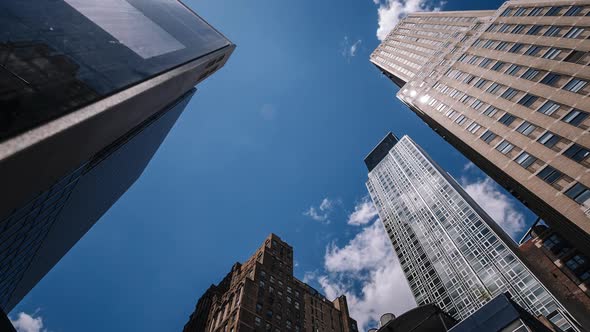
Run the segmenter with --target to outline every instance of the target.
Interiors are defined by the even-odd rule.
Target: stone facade
[[[244,264],[236,263],[229,274],[217,285],[212,285],[198,301],[196,309],[185,326],[184,332],[218,331],[223,332],[279,331],[308,332],[328,331],[341,332],[357,332],[356,321],[349,316],[347,302],[345,296],[341,296],[331,302],[314,289],[293,276],[293,248],[272,233],[260,248]]]

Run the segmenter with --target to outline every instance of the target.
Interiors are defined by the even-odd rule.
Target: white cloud
[[[502,193],[499,186],[489,178],[479,179],[474,182],[471,182],[463,178],[461,183],[467,193],[494,219],[510,236],[514,237],[525,228],[525,218],[523,214],[518,211],[515,205],[508,196]]]
[[[19,312],[17,320],[10,320],[17,332],[43,332],[48,330],[42,328],[44,325],[41,316],[35,317],[27,314],[23,312]]]
[[[330,223],[329,216],[331,212],[332,212],[337,201],[335,201],[326,197],[322,201],[318,207],[312,206],[306,210],[303,214],[317,221],[321,222]]]
[[[364,197],[355,207],[355,211],[349,215],[347,223],[350,225],[364,225],[372,221],[378,214],[377,210],[371,201],[369,197]]]
[[[444,3],[443,1],[440,1],[434,6],[430,0],[372,0],[378,7],[378,29],[376,35],[379,40],[383,41],[391,30],[396,26],[400,19],[408,14],[415,12],[429,10],[440,10]]]
[[[324,268],[326,273],[321,275],[317,273],[306,275],[308,280],[315,279],[320,285],[328,298],[332,299],[344,294],[347,298],[352,317],[356,319],[361,330],[366,330],[377,325],[375,323],[383,313],[392,312],[399,315],[416,306],[414,299],[390,242],[379,219],[372,224],[365,227],[347,244],[343,247],[339,247],[334,244],[329,245],[326,250]]]
[[[345,36],[343,41],[341,44],[341,55],[349,62],[351,58],[356,56],[360,46],[362,42],[363,41],[359,39],[353,42],[349,40],[348,36]]]

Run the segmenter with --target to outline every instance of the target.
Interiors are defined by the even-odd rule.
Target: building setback
[[[0,21],[0,104],[0,218],[0,308],[8,313],[75,244],[139,177],[195,92],[194,86],[224,65],[235,47],[232,43],[178,0],[109,0],[108,5],[96,6],[91,2],[78,0],[42,1],[25,0],[0,2],[2,17]]]
[[[463,320],[497,295],[508,292],[516,303],[535,315],[543,315],[565,331],[579,331],[577,324],[567,311],[539,281],[522,262],[514,242],[471,198],[452,177],[443,170],[415,143],[407,136],[398,139],[390,132],[364,160],[369,170],[367,185],[369,192],[392,243],[409,284],[418,305],[433,303],[458,320]]]
[[[542,218],[573,245],[590,257],[590,175],[588,171],[590,151],[590,136],[586,135],[590,124],[588,95],[590,91],[590,39],[590,1],[520,0],[506,2],[496,11],[467,11],[411,14],[400,22],[371,56],[371,61],[400,87],[397,96],[434,130]]]
[[[220,331],[235,332],[266,331],[300,331],[311,332],[322,331],[353,332],[358,331],[356,321],[350,317],[345,296],[341,296],[331,302],[310,286],[293,277],[293,248],[272,233],[260,248],[243,264],[237,263],[219,284],[211,286],[199,299],[195,311],[190,317],[184,328],[184,332]]]

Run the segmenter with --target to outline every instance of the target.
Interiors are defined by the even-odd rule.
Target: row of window
[[[589,113],[557,103],[550,100],[544,100],[535,95],[518,90],[468,74],[458,70],[452,70],[446,75],[451,78],[473,86],[488,93],[496,95],[508,100],[514,100],[518,94],[517,103],[525,107],[536,109],[536,111],[545,115],[560,119],[564,122],[583,129],[587,129],[586,119],[589,119]],[[498,109],[479,100],[456,89],[451,88],[438,82],[434,87],[443,94],[459,100],[476,110],[483,109],[483,114],[492,117],[497,113]],[[514,119],[509,117],[503,119],[502,123],[506,125],[510,125]],[[524,76],[530,71],[528,70],[521,75]],[[552,77],[550,74],[545,77]]]
[[[413,77],[415,75],[414,72],[402,67],[396,63],[380,56],[376,56],[376,59],[379,64],[384,64],[388,66],[393,69],[393,72],[397,72],[398,76],[400,72],[403,76],[405,76],[409,79]]]
[[[587,65],[590,57],[587,52],[563,48],[559,48],[540,45],[535,45],[526,43],[518,42],[517,43],[492,39],[479,39],[471,46],[485,49],[489,49],[523,55],[542,58],[550,60],[561,61]]]
[[[589,33],[587,27],[572,26],[546,25],[516,24],[509,24],[493,23],[486,30],[486,32],[492,32],[512,34],[520,34],[536,36],[555,37],[559,37],[571,39],[584,39],[588,37]]]
[[[421,67],[421,65],[415,63],[415,62],[408,60],[407,59],[390,53],[384,51],[380,51],[380,56],[388,58],[398,63],[400,63],[412,68],[419,70]]]
[[[536,68],[507,63],[503,61],[473,55],[465,54],[457,60],[460,62],[503,73],[507,75],[518,77],[567,91],[584,95],[588,95],[590,93],[588,81],[583,79],[553,72],[545,72],[545,75],[541,74],[542,70]],[[468,77],[476,78],[473,75],[464,73],[458,74],[459,71],[451,68],[447,72],[447,76],[457,80],[464,79]]]
[[[535,170],[531,169],[532,164],[542,165],[542,162],[536,163],[538,158],[524,151],[518,154],[522,150],[507,140],[501,140],[495,147],[496,150],[510,158],[515,155],[514,161],[524,168],[534,173]],[[574,180],[550,166],[547,166],[536,175],[559,190],[561,190]],[[468,122],[469,118],[433,98],[427,103],[440,112],[447,110],[444,114],[452,120],[458,125],[462,126]],[[573,144],[563,152],[563,155],[586,166],[590,166],[588,159],[590,155],[590,150],[587,149],[577,144]],[[550,149],[562,138],[548,130],[536,140]],[[515,130],[527,137],[537,128],[527,121],[523,121]],[[488,129],[480,135],[480,139],[490,145],[498,136],[492,131]],[[587,198],[584,194],[577,195],[568,194],[573,188],[583,186],[578,183],[566,192],[567,196],[573,199],[578,203],[583,204]],[[472,121],[466,126],[466,130],[474,135],[482,127],[476,121]],[[517,118],[506,112],[498,121],[508,126]],[[560,184],[559,180],[564,180]]]
[[[400,54],[405,56],[411,59],[415,59],[419,61],[424,62],[428,61],[429,58],[425,56],[418,54],[415,52],[409,51],[403,48],[395,48],[387,45],[382,48],[384,49],[388,52],[392,54]]]
[[[479,100],[440,83],[438,83],[433,87],[440,92],[469,105],[477,111],[485,104]],[[590,154],[589,150],[577,144],[574,144],[567,149],[562,153],[567,157],[586,166],[590,166],[588,159]],[[580,125],[589,115],[585,112],[573,108],[561,121],[575,125]],[[543,128],[538,127],[527,121],[523,121],[515,130],[523,135],[528,136],[538,128],[543,131]],[[546,146],[551,148],[562,138],[548,131],[538,139],[539,142],[544,141]],[[498,122],[506,126],[510,126],[518,117],[506,112],[498,118]],[[546,114],[550,112],[554,112],[559,105],[551,101],[547,101],[536,111]],[[526,94],[517,102],[522,105],[528,107],[539,98],[530,94]],[[510,100],[516,95],[517,90],[512,88],[507,88],[500,96],[503,98]],[[483,114],[492,117],[497,113],[498,109],[491,105],[484,109]],[[493,83],[490,87],[497,86],[497,83]],[[491,141],[494,138],[487,138]]]
[[[574,6],[562,6],[540,7],[516,7],[508,8],[499,15],[503,17],[514,16],[575,16],[590,15],[590,7],[586,6],[572,5]]]
[[[392,48],[393,49],[387,49],[390,50],[405,49],[413,50],[421,52],[425,54],[433,54],[434,50],[433,49],[420,46],[419,45],[411,44],[397,40],[392,39],[388,39],[385,43],[385,45],[386,45]]]

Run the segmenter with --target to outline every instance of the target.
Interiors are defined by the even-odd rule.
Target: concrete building
[[[530,230],[521,243],[519,249],[533,272],[550,291],[561,302],[579,319],[581,324],[585,326],[590,326],[590,261],[587,257],[572,246],[557,233],[545,225],[539,220]]]
[[[415,143],[407,136],[398,139],[390,132],[364,160],[369,170],[367,188],[390,238],[403,270],[418,305],[435,304],[459,321],[463,320],[499,294],[508,292],[517,303],[531,313],[545,316],[565,331],[579,331],[578,324],[568,311],[545,287],[523,263],[515,243],[473,200],[451,176],[442,169]]]
[[[310,286],[293,277],[293,248],[272,233],[257,251],[243,264],[237,263],[219,284],[211,286],[199,299],[195,311],[190,317],[184,328],[184,332],[222,331],[235,332],[266,331],[277,331],[311,332],[324,331],[353,332],[358,331],[356,321],[350,317],[345,296],[341,296],[333,301],[327,299]]]
[[[590,257],[590,175],[588,171],[590,151],[590,137],[587,133],[590,124],[588,95],[590,91],[590,39],[590,2],[558,0],[519,0],[505,2],[499,9],[491,11],[466,11],[411,14],[400,22],[371,56],[371,61],[400,87],[397,96],[434,130],[543,219],[573,245]]]
[[[8,313],[75,244],[139,177],[193,95],[194,86],[224,65],[235,46],[227,39],[179,1],[126,0],[108,0],[97,5],[90,1],[72,0],[39,2],[27,0],[0,2],[2,17],[0,22],[0,189],[0,308]]]

